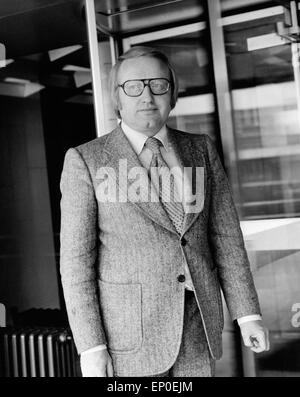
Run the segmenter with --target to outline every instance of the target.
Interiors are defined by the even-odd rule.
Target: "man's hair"
[[[150,57],[158,60],[165,64],[169,70],[170,74],[171,95],[171,99],[170,104],[172,110],[175,106],[178,95],[178,82],[175,70],[170,63],[166,55],[160,51],[154,48],[145,46],[135,46],[121,55],[118,59],[116,63],[112,68],[110,73],[109,82],[111,98],[115,113],[120,119],[119,106],[118,79],[118,73],[122,63],[127,59],[131,59],[143,57]]]

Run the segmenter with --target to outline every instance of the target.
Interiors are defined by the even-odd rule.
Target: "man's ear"
[[[122,110],[122,107],[119,95],[118,91],[116,94],[116,102],[117,108],[119,111]]]

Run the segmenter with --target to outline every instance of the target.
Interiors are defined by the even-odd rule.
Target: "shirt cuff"
[[[244,323],[251,321],[253,321],[262,320],[262,316],[260,315],[254,314],[256,315],[252,315],[244,316],[238,319],[237,320],[239,326]]]
[[[99,345],[90,349],[84,351],[80,354],[82,355],[94,352],[99,351],[106,349],[107,349],[107,348],[106,344],[101,344],[103,345]]]

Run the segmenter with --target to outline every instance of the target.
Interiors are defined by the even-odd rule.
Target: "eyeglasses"
[[[154,95],[162,95],[168,92],[170,87],[170,83],[168,79],[162,78],[154,78],[152,79],[129,80],[117,86],[122,87],[125,94],[130,97],[136,97],[140,96],[143,92],[146,86],[149,86],[150,91]]]

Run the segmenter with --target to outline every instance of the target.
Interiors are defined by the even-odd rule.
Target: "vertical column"
[[[292,62],[294,74],[296,91],[297,100],[298,110],[300,109],[300,43],[296,42],[291,43],[292,58]],[[300,124],[300,110],[298,113],[299,121]]]
[[[229,176],[236,203],[240,203],[240,194],[238,173],[237,164],[237,154],[234,135],[234,130],[232,116],[232,110],[231,97],[229,89],[228,74],[224,41],[221,13],[221,7],[220,0],[207,1],[209,25],[210,29],[212,53],[214,74],[215,78],[216,96],[220,129],[220,131],[224,155],[225,166],[229,172]]]
[[[85,7],[87,26],[89,46],[90,62],[92,74],[92,81],[93,91],[94,105],[95,117],[97,136],[100,136],[106,133],[107,131],[105,123],[105,110],[102,93],[101,71],[100,67],[99,56],[99,52],[97,35],[96,18],[95,11],[94,0],[85,0]]]

